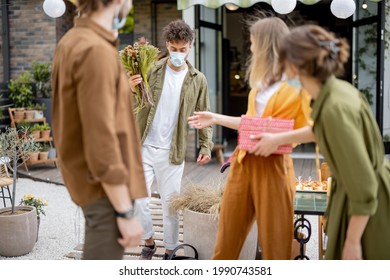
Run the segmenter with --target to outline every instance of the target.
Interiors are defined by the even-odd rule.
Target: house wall
[[[73,24],[73,17],[75,10],[74,6],[66,0],[65,2],[67,6],[66,14],[58,19],[51,18],[43,12],[43,0],[13,0],[9,2],[8,10],[9,23],[10,57],[10,73],[11,79],[15,79],[20,74],[26,70],[30,70],[31,61],[51,62],[54,52],[55,47],[57,42],[62,36]],[[0,78],[3,82],[3,70],[1,66]],[[2,63],[2,56],[0,61]]]
[[[133,0],[134,6],[134,38],[138,38],[143,36],[147,38],[150,42],[157,46],[161,51],[165,51],[165,43],[161,39],[162,31],[163,27],[167,25],[170,21],[182,18],[182,12],[177,9],[177,1],[169,1],[137,0]],[[155,6],[155,13],[153,10],[153,3]]]

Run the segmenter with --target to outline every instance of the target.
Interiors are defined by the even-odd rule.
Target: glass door
[[[385,59],[384,52],[385,6],[385,1],[377,3],[369,1],[357,0],[357,8],[354,19],[353,26],[353,42],[352,47],[353,69],[353,83],[364,95],[370,104],[382,134],[384,130],[384,66]]]
[[[222,113],[222,38],[221,9],[213,9],[198,5],[195,8],[195,15],[196,45],[196,68],[200,70],[207,78],[211,111],[213,112]],[[222,143],[222,130],[220,126],[213,126],[213,139],[214,143]]]

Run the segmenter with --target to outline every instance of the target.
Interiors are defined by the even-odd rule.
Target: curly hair
[[[168,23],[170,24],[166,25],[163,29],[162,37],[165,42],[177,42],[182,41],[192,43],[194,36],[194,32],[190,27],[190,26],[180,19]]]

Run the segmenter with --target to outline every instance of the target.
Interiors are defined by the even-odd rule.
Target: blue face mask
[[[181,66],[185,63],[187,53],[177,52],[169,52],[170,56],[170,60],[172,64],[176,67],[180,67]]]
[[[116,11],[115,16],[113,20],[112,28],[115,30],[117,30],[123,27],[126,23],[127,18],[128,17],[124,16],[120,19],[119,20],[119,16],[121,9],[124,7],[122,6],[123,7],[118,7]]]
[[[286,81],[288,85],[289,84],[292,87],[298,90],[299,92],[302,88],[302,84],[299,78],[299,75],[297,75],[289,79],[287,77]]]

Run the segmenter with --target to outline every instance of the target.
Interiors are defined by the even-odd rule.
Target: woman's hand
[[[201,112],[194,112],[194,115],[189,117],[188,119],[188,123],[198,129],[202,129],[203,128],[208,127],[214,124],[214,113],[205,111]]]
[[[257,156],[260,156],[267,157],[276,151],[279,147],[278,138],[277,134],[267,133],[263,133],[255,135],[251,135],[251,139],[257,139],[259,140],[255,146],[249,151],[248,152]]]
[[[129,76],[128,81],[129,84],[132,92],[134,93],[135,91],[136,86],[142,82],[142,78],[141,75],[137,74],[132,76],[131,75],[129,71],[127,74]]]

